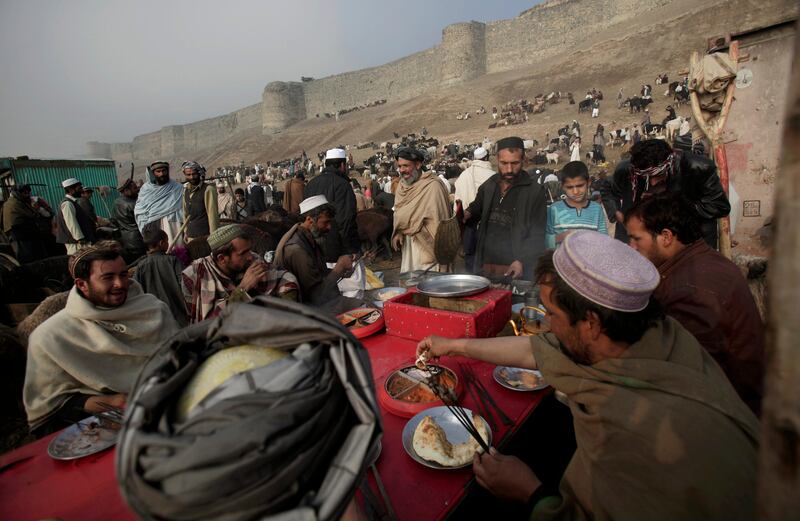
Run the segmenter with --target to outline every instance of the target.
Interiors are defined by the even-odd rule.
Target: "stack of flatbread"
[[[430,416],[426,416],[419,424],[415,430],[413,437],[413,448],[417,455],[426,460],[434,462],[447,467],[460,467],[469,463],[476,452],[483,452],[483,450],[475,439],[471,435],[466,442],[454,444],[447,440],[446,434],[440,425]],[[488,427],[484,421],[479,417],[472,415],[472,422],[484,440],[489,443]]]

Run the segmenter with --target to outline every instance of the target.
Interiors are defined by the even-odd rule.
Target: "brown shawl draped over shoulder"
[[[424,237],[420,237],[418,244],[429,251],[429,256],[434,259],[433,250],[434,239],[440,222],[450,217],[449,197],[442,183],[433,172],[424,172],[417,181],[410,185],[401,182],[398,186],[395,196],[394,227],[393,237],[399,235],[413,236],[422,233]]]
[[[536,505],[531,519],[659,520],[714,519],[736,520],[755,519],[756,460],[759,440],[758,420],[740,399],[715,361],[677,321],[668,317],[659,326],[652,328],[620,358],[607,359],[590,366],[576,364],[562,352],[553,335],[532,337],[532,347],[537,364],[550,385],[568,395],[576,433],[577,449],[560,484],[561,498],[546,498]]]

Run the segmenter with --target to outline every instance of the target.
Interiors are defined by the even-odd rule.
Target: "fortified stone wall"
[[[331,113],[383,99],[407,99],[421,94],[430,88],[438,79],[439,59],[438,48],[433,48],[377,67],[341,74],[302,84],[306,108],[307,117],[314,118],[318,113],[321,117],[326,111]]]
[[[487,73],[510,70],[538,62],[547,57],[569,49],[586,38],[624,20],[643,14],[652,9],[669,3],[669,0],[554,0],[532,8],[513,19],[487,23],[486,32],[486,49]]]
[[[188,157],[198,151],[219,145],[234,134],[243,130],[261,128],[264,133],[278,132],[304,119],[351,108],[379,100],[397,101],[413,97],[433,89],[474,79],[484,74],[509,70],[533,63],[571,48],[588,37],[612,25],[645,13],[672,0],[552,0],[523,12],[516,18],[488,23],[472,22],[453,24],[443,29],[441,44],[384,65],[331,76],[308,82],[272,82],[263,90],[261,103],[221,116],[185,125],[165,127],[160,131],[135,137],[129,154],[123,147],[111,146],[111,154],[115,160],[126,161],[128,157],[140,162],[162,157]],[[104,143],[87,144],[88,150],[106,152]]]
[[[95,141],[91,141],[86,143],[87,156],[91,158],[100,159],[110,159],[112,156],[112,146],[108,143],[104,143]]]
[[[135,137],[132,143],[116,143],[88,142],[86,146],[88,155],[92,157],[111,158],[120,163],[134,162],[139,163],[148,163],[160,158],[171,158],[180,157],[188,159],[196,152],[220,144],[234,135],[245,130],[258,129],[262,127],[262,103],[257,103],[228,114],[184,125],[172,125],[163,127],[160,131],[153,132]]]

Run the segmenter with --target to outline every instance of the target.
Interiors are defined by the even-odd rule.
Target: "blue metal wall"
[[[61,185],[62,181],[74,177],[81,181],[84,187],[90,187],[94,189],[94,194],[91,200],[98,216],[109,218],[115,200],[118,196],[117,187],[117,176],[114,162],[98,160],[93,161],[73,160],[39,160],[35,159],[19,160],[10,160],[12,168],[12,176],[16,185],[29,184],[41,184],[46,186],[32,186],[32,194],[44,198],[55,212],[64,195],[64,190]],[[107,187],[106,196],[102,197],[100,187]]]

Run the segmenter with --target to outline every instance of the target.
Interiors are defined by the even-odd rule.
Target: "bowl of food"
[[[414,365],[401,367],[390,372],[383,381],[379,391],[379,402],[384,409],[399,416],[410,418],[423,410],[431,407],[445,405],[435,394],[426,381],[433,376],[444,387],[450,390],[458,397],[461,392],[461,384],[455,372],[447,367],[429,363],[423,370]]]
[[[387,287],[379,289],[373,291],[373,304],[378,307],[382,308],[385,302],[395,297],[406,293],[408,289],[400,287]]]

